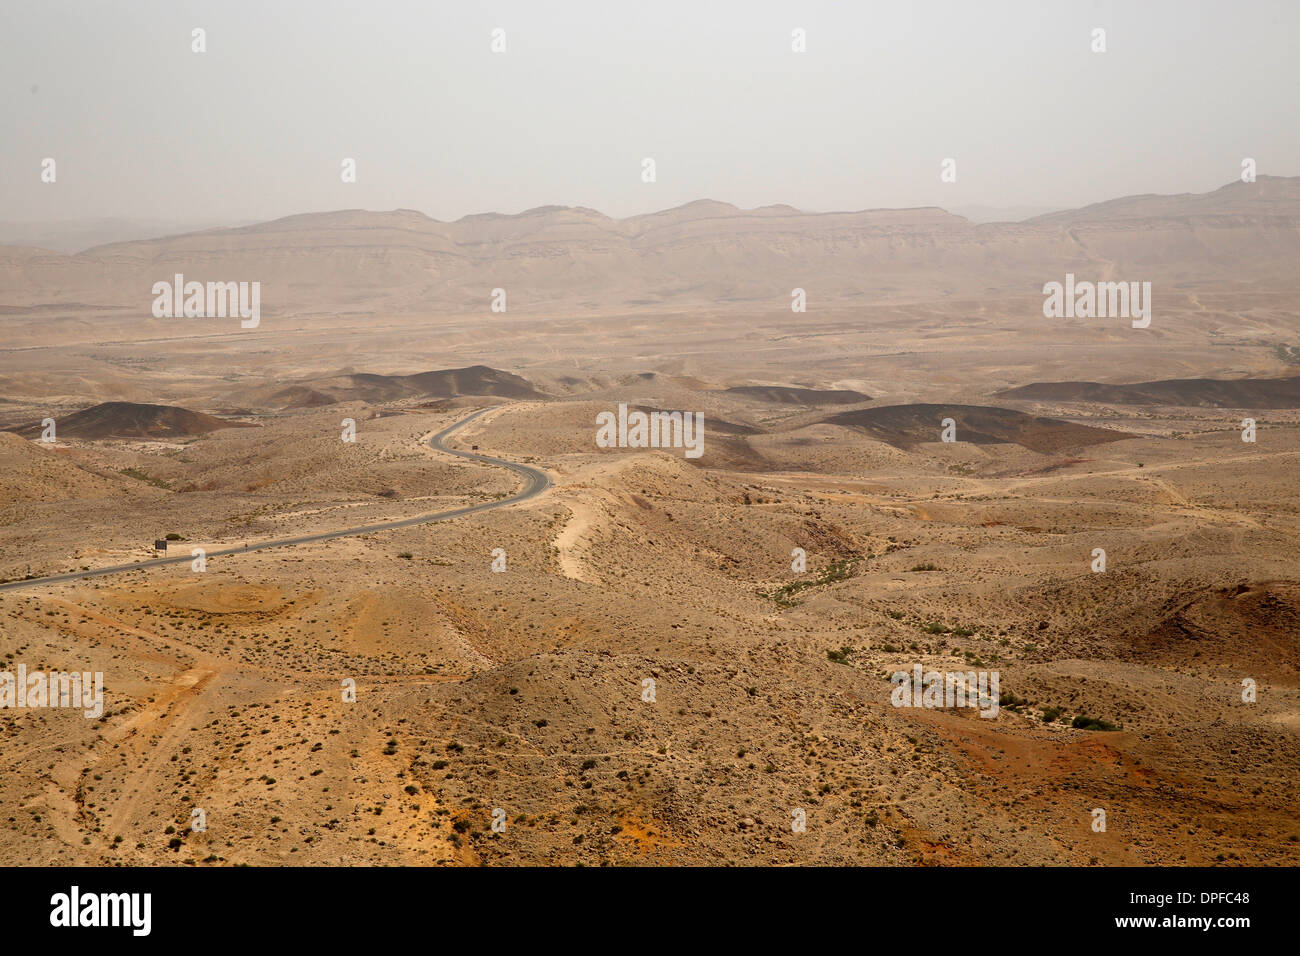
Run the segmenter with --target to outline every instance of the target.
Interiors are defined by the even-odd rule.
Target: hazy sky
[[[1255,157],[1261,174],[1300,175],[1300,2],[1289,0],[1078,2],[773,2],[532,0],[484,3],[465,0],[223,0],[219,2],[2,0],[0,15],[0,220],[57,220],[96,217],[247,220],[337,208],[414,208],[440,219],[549,204],[585,205],[619,217],[708,197],[748,207],[780,202],[814,210],[920,205],[1072,206],[1134,193],[1206,191],[1238,178],[1242,157]],[[357,159],[358,183],[340,182],[342,158]],[[939,182],[944,157],[957,160],[957,183]],[[1107,53],[1091,53],[1092,28],[1106,28]],[[57,183],[39,181],[44,157],[57,160]],[[190,52],[194,27],[206,28],[207,53]],[[807,53],[791,52],[792,29],[807,30]],[[656,159],[657,183],[640,181],[644,157]],[[491,30],[505,30],[506,53],[491,53]]]

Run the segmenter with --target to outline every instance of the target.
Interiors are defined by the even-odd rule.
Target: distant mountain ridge
[[[1260,177],[1256,183],[1233,183],[1207,194],[1129,197],[1020,222],[975,223],[934,207],[810,213],[780,205],[743,210],[727,203],[703,200],[655,213],[615,220],[589,208],[546,206],[511,215],[486,213],[444,223],[409,209],[383,212],[352,210],[296,215],[260,224],[100,246],[72,256],[18,246],[0,246],[0,313],[85,305],[137,313],[150,330],[179,322],[220,322],[208,319],[151,319],[151,284],[182,272],[189,281],[260,281],[263,315],[348,312],[488,314],[493,288],[507,290],[509,313],[668,308],[788,308],[793,288],[805,288],[810,308],[928,295],[1037,294],[1044,282],[1066,274],[1155,281],[1158,293],[1196,276],[1295,283],[1300,251],[1300,178]]]

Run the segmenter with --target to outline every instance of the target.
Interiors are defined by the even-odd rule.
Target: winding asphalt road
[[[429,438],[428,445],[438,451],[484,464],[504,467],[523,477],[527,483],[519,492],[509,497],[452,510],[389,522],[256,543],[207,552],[208,559],[292,546],[431,523],[502,507],[535,497],[553,485],[546,471],[531,466],[445,446],[444,440],[463,427],[497,406],[476,411]],[[135,563],[9,582],[0,585],[1,591],[72,581],[193,561],[192,555],[186,554],[153,559]]]

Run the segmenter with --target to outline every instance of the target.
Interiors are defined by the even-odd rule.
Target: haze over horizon
[[[747,208],[784,203],[809,212],[936,206],[956,212],[1060,209],[1144,193],[1207,192],[1235,179],[1243,157],[1255,158],[1260,174],[1299,174],[1300,130],[1291,94],[1300,76],[1287,44],[1300,26],[1300,7],[1262,0],[1227,11],[1209,4],[1152,3],[1135,10],[1104,2],[1076,10],[1007,2],[991,9],[939,2],[901,10],[836,9],[833,5],[725,4],[699,10],[678,2],[627,12],[614,29],[603,8],[584,2],[543,10],[519,2],[436,10],[409,1],[370,8],[288,2],[265,9],[239,2],[215,11],[189,2],[94,8],[63,2],[0,11],[4,32],[26,39],[1,64],[0,122],[12,132],[0,146],[0,205],[8,222],[46,223],[116,218],[196,222],[249,222],[338,209],[416,209],[444,222],[483,212],[510,214],[545,205],[584,206],[619,219],[709,198]],[[940,183],[940,162],[957,160],[957,182]],[[58,162],[57,183],[41,183],[41,161]],[[340,181],[344,157],[357,160],[357,182]],[[191,52],[191,30],[206,30],[206,53]],[[1106,29],[1106,53],[1089,50],[1095,27]],[[656,160],[656,183],[641,182],[641,161]],[[807,30],[807,52],[790,49],[794,28]],[[491,53],[492,30],[505,30],[505,53]]]

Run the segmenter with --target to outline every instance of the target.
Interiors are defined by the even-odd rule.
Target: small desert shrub
[[[1075,717],[1072,722],[1072,726],[1076,729],[1080,729],[1104,731],[1116,731],[1121,728],[1116,725],[1112,724],[1104,720],[1093,718],[1080,714]]]

